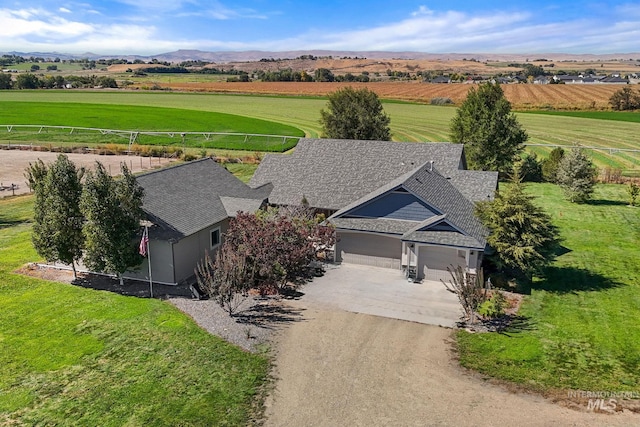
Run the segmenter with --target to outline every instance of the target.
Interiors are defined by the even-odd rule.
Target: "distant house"
[[[549,77],[543,75],[539,75],[534,78],[533,81],[534,84],[549,84],[551,80]]]
[[[621,75],[613,75],[602,78],[600,81],[601,83],[610,84],[628,84],[629,80],[620,76]]]
[[[261,163],[249,184],[257,188],[273,185],[268,202],[279,205],[298,205],[304,199],[313,207],[327,214],[329,222],[336,226],[338,240],[335,253],[335,261],[396,269],[418,279],[437,280],[450,278],[447,267],[460,265],[472,272],[480,266],[486,243],[487,231],[473,215],[474,201],[492,199],[497,186],[498,172],[467,171],[462,145],[447,143],[413,143],[319,139],[302,139],[292,155],[267,155]]]
[[[138,183],[144,188],[145,194],[143,208],[148,219],[153,224],[149,230],[149,243],[153,282],[165,284],[178,284],[192,277],[197,264],[202,259],[207,251],[215,252],[221,244],[230,219],[236,216],[237,212],[255,212],[265,204],[271,187],[250,188],[211,158],[206,158],[151,172],[137,177]],[[148,279],[148,257],[138,270],[125,273],[124,277],[136,279]]]
[[[452,83],[451,78],[447,76],[438,76],[434,78],[430,80],[429,79],[429,83],[446,84]]]

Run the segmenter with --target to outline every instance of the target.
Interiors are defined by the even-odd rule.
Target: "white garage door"
[[[365,265],[386,268],[397,269],[401,269],[401,243],[400,239],[391,237],[371,234],[359,233],[349,233],[341,232],[338,234],[339,240],[337,244],[337,261],[347,263]]]
[[[459,258],[458,250],[449,248],[430,246],[421,246],[419,254],[419,271],[422,272],[424,279],[429,280],[438,281],[442,280],[449,283],[451,276],[446,267],[461,265],[466,267],[466,262],[464,256]],[[465,255],[461,251],[460,255]]]

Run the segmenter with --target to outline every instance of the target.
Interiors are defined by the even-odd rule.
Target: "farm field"
[[[69,103],[159,107],[181,110],[180,117],[188,117],[194,111],[223,113],[276,122],[299,129],[308,137],[320,136],[320,110],[326,106],[325,98],[300,96],[291,97],[275,96],[207,94],[203,93],[106,92],[94,91],[89,92],[37,91],[7,91],[2,94],[8,110],[13,102],[22,103],[37,102],[58,105]],[[591,151],[598,167],[608,166],[622,169],[626,175],[640,175],[640,153],[614,152],[620,148],[640,149],[640,123],[561,115],[548,115],[517,112],[518,117],[529,135],[529,144],[585,145],[611,149],[612,153],[605,151]],[[455,107],[443,107],[404,102],[383,101],[385,110],[391,118],[391,125],[394,141],[449,141],[449,124],[455,113]],[[532,147],[531,151],[545,156],[551,149],[543,147]],[[0,127],[0,141],[4,140],[3,133],[7,130]],[[0,112],[0,124],[6,124]],[[68,122],[73,121],[74,117],[68,116]]]
[[[2,345],[0,356],[0,425],[78,425],[95,426],[152,425],[247,425],[258,415],[261,389],[267,377],[268,361],[265,356],[248,353],[203,330],[191,319],[166,301],[127,296],[28,277],[14,273],[17,268],[38,258],[31,244],[32,195],[0,200],[0,326]]]
[[[469,89],[475,85],[463,84],[434,84],[412,81],[357,83],[277,82],[247,82],[243,83],[227,82],[178,82],[158,81],[161,87],[175,90],[195,92],[270,94],[306,96],[324,96],[344,86],[366,87],[374,91],[382,98],[429,103],[432,98],[441,97],[449,97],[457,104],[463,101]],[[621,88],[617,85],[549,85],[514,84],[502,86],[506,97],[512,104],[515,109],[537,109],[548,108],[573,110],[594,109],[607,109],[609,99],[614,92]]]
[[[625,391],[639,392],[640,376],[640,328],[637,323],[637,315],[640,304],[640,266],[637,261],[640,256],[640,207],[629,207],[626,187],[622,185],[598,185],[592,202],[585,204],[573,204],[565,201],[558,186],[549,184],[530,184],[527,188],[558,226],[566,249],[548,269],[546,279],[534,281],[530,296],[526,296],[519,313],[523,317],[521,325],[501,334],[472,334],[462,331],[457,333],[461,364],[498,378],[520,383],[527,387],[548,392],[559,389]]]
[[[130,105],[66,103],[62,109],[59,104],[43,102],[0,102],[0,122],[15,125],[25,125],[74,126],[78,127],[123,130],[133,130],[210,132],[290,136],[299,137],[305,134],[299,129],[280,123],[226,113]],[[139,135],[136,140],[136,144],[161,145],[176,145],[203,148],[233,148],[250,140],[252,149],[260,151],[284,151],[294,146],[298,139],[259,137],[255,136],[250,138],[245,136],[189,134],[184,139],[178,134],[160,136],[148,135]],[[47,129],[14,127],[6,135],[6,140],[27,141],[97,143],[128,143],[129,134],[122,136],[112,133],[75,129]]]

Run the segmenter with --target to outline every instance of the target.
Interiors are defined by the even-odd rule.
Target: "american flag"
[[[144,257],[146,257],[148,252],[148,246],[149,242],[148,233],[148,229],[149,228],[145,227],[142,238],[139,245],[139,253]]]

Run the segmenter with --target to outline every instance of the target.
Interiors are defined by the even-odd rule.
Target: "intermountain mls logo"
[[[586,403],[588,412],[615,412],[618,405],[618,401],[624,399],[640,399],[640,392],[620,392],[598,391],[568,391],[568,398],[578,398],[581,400],[589,399]]]

